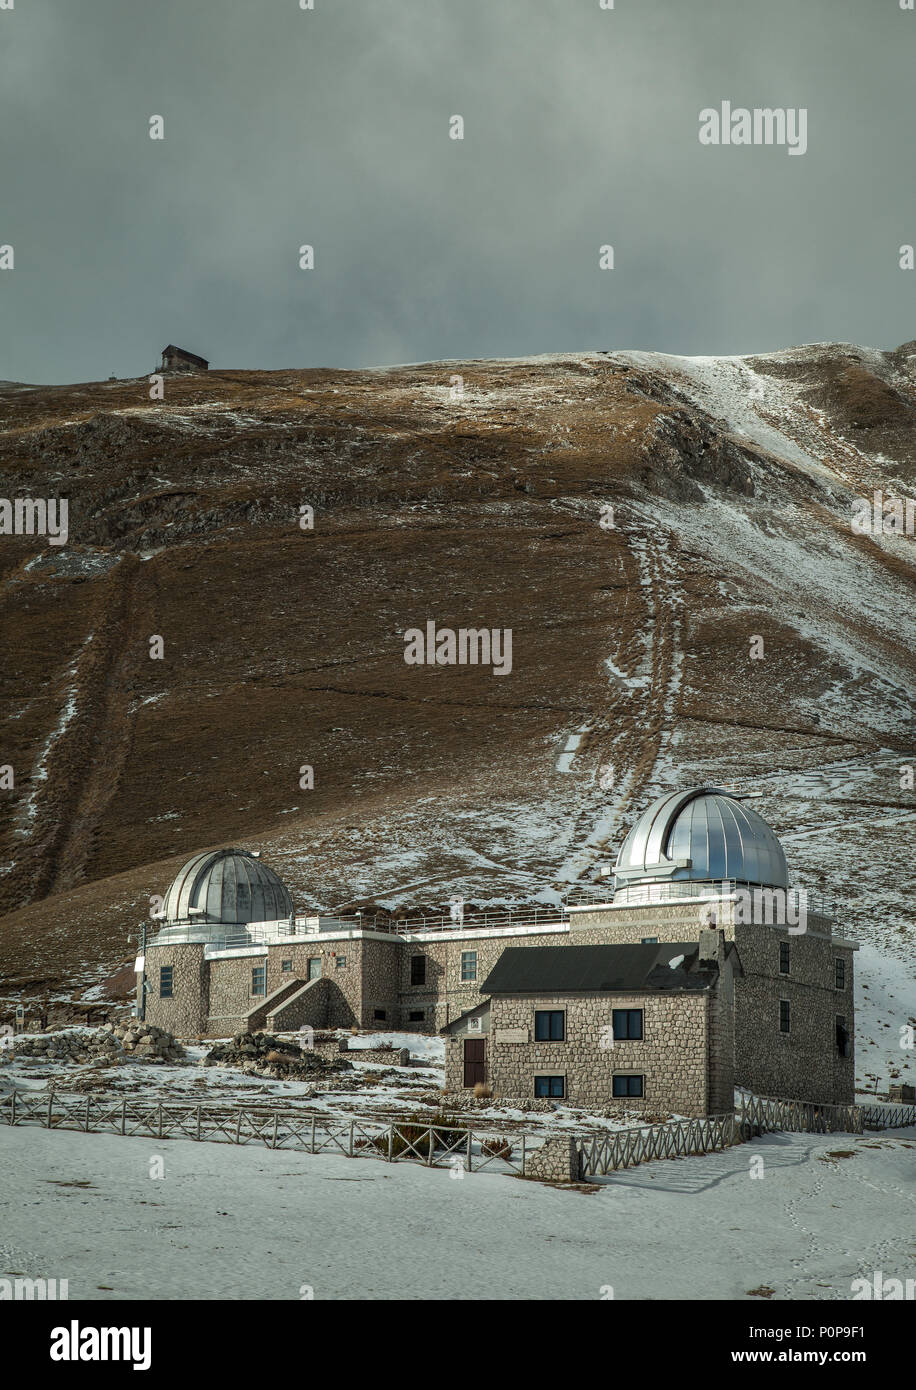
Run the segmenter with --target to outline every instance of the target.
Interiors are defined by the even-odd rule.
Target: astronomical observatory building
[[[607,892],[592,887],[592,899],[471,922],[415,922],[297,914],[286,886],[256,854],[232,848],[196,855],[181,869],[165,898],[160,927],[138,965],[138,1003],[148,1021],[184,1037],[226,1036],[240,1031],[356,1028],[443,1033],[446,1043],[446,1086],[451,1092],[486,1080],[497,1094],[700,1115],[731,1110],[733,1088],[820,1103],[847,1104],[854,1100],[853,965],[857,944],[836,933],[830,909],[789,886],[785,855],[771,827],[741,798],[717,787],[665,794],[646,808],[623,841]]]

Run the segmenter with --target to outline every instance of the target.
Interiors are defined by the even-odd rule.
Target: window
[[[421,986],[426,984],[426,959],[425,955],[412,955],[410,959],[410,982],[412,986]]]
[[[565,1098],[565,1076],[548,1076],[534,1077],[534,1097]]]
[[[322,973],[322,962],[321,957],[308,958],[307,967],[307,976],[308,980],[313,980],[321,977]]]
[[[790,946],[788,942],[779,942],[779,973],[785,975],[790,974]]]
[[[266,992],[266,966],[259,966],[252,969],[252,978],[251,993],[255,996],[263,996]]]
[[[386,1009],[375,1009],[373,1016],[375,1021],[385,1021],[387,1017]]]
[[[651,937],[646,937],[641,939],[641,944],[658,944],[658,937],[655,936]]]
[[[535,1011],[535,1040],[565,1041],[565,1013],[561,1010]]]
[[[844,959],[840,957],[835,957],[835,988],[839,990],[845,990],[846,986],[846,964]]]
[[[643,1040],[643,1010],[620,1009],[612,1011],[613,1015],[613,1036],[615,1040]]]
[[[335,968],[340,969],[345,968],[347,963],[347,957],[344,955],[337,955],[335,958]]]
[[[409,1022],[421,1022],[425,1021],[425,1010],[415,1010],[409,1012]]]
[[[471,981],[476,981],[477,977],[477,951],[462,951],[460,961],[460,978],[462,982]]]
[[[779,1028],[782,1033],[790,1033],[790,1002],[782,998],[779,1002]]]
[[[281,963],[281,972],[292,972],[292,960],[283,960]]]
[[[837,1053],[843,1057],[847,1057],[851,1055],[851,1043],[849,1033],[846,1024],[846,1017],[841,1015],[835,1015],[835,1040]]]
[[[159,973],[159,998],[169,998],[173,997],[173,966],[161,966]]]
[[[633,1075],[615,1074],[612,1079],[612,1093],[614,1098],[644,1097],[644,1075]]]

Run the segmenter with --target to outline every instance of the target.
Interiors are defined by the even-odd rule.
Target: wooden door
[[[465,1038],[464,1043],[464,1088],[470,1088],[479,1082],[486,1083],[486,1040],[482,1038]]]

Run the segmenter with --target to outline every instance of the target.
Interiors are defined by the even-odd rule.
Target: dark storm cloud
[[[0,378],[60,382],[148,371],[165,342],[176,341],[226,367],[346,365],[628,346],[692,353],[742,352],[835,337],[890,347],[913,336],[916,279],[897,269],[897,247],[916,238],[911,96],[916,47],[916,16],[891,0],[619,0],[611,12],[594,0],[318,0],[312,12],[289,0],[15,0],[14,11],[0,11],[2,158],[0,242],[15,245],[16,270],[0,272]],[[698,142],[698,112],[725,99],[742,106],[808,108],[808,152],[798,159],[777,148],[703,148]],[[165,118],[165,140],[150,141],[147,124],[154,113]],[[316,270],[297,268],[302,243],[315,245]],[[598,250],[613,244],[617,269],[599,271]],[[465,117],[464,142],[447,138],[452,114]]]

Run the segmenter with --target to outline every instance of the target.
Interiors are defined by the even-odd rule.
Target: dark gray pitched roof
[[[718,966],[715,961],[698,961],[698,942],[694,942],[540,947],[507,947],[480,988],[483,994],[580,991],[675,990],[702,990],[710,987],[718,976]],[[674,969],[669,963],[679,957],[684,959]]]

